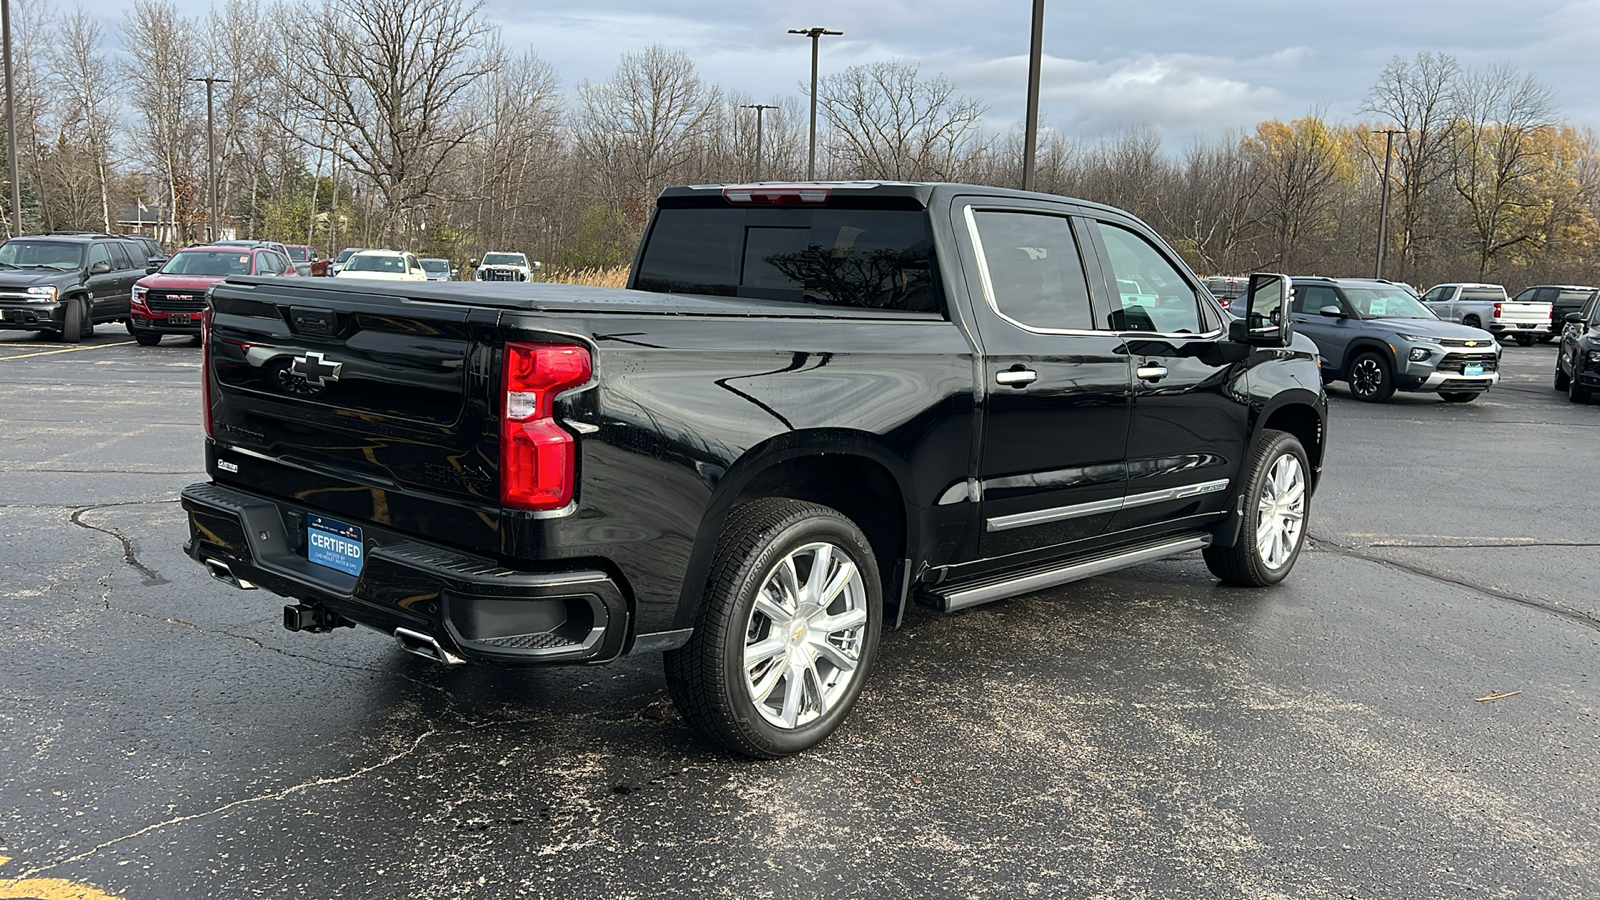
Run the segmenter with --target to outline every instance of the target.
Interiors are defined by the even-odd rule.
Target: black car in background
[[[1569,398],[1576,403],[1588,403],[1600,388],[1600,295],[1592,294],[1579,313],[1569,314],[1572,321],[1565,321],[1555,368],[1554,389],[1567,391]]]
[[[0,329],[37,331],[73,344],[92,333],[95,324],[125,320],[129,314],[129,297],[133,282],[159,267],[150,264],[143,246],[124,237],[108,234],[73,232],[15,237],[0,245]]]
[[[1536,285],[1526,288],[1511,299],[1524,302],[1529,301],[1548,302],[1552,304],[1552,326],[1549,334],[1540,336],[1539,341],[1545,342],[1558,338],[1562,333],[1567,315],[1579,312],[1583,309],[1588,300],[1595,296],[1597,289],[1592,286],[1568,285]]]

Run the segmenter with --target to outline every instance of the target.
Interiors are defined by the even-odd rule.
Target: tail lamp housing
[[[557,394],[588,382],[593,371],[590,353],[584,346],[568,344],[507,343],[504,353],[504,402],[501,437],[500,482],[501,505],[507,508],[531,510],[561,509],[571,501],[574,489],[576,448],[573,436],[554,420],[553,400]]]
[[[212,354],[211,343],[211,327],[212,311],[209,302],[201,315],[202,375],[202,387],[203,421],[205,433],[208,437],[214,437],[213,420]]]

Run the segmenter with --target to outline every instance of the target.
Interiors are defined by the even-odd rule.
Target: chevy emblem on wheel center
[[[338,382],[343,363],[329,362],[321,352],[309,351],[305,354],[295,358],[290,368],[293,374],[300,376],[313,386],[322,387],[328,382]]]

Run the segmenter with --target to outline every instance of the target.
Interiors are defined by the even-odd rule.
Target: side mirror
[[[530,271],[538,272],[542,270],[542,262],[537,260],[531,262],[530,267]]]
[[[1326,317],[1341,318],[1345,317],[1343,310],[1338,305],[1327,305],[1319,309],[1319,314]]]
[[[111,264],[107,261],[101,261],[95,263],[90,266],[89,271],[89,275],[97,275],[109,273],[111,270]]]
[[[145,267],[146,274],[156,274],[160,269],[162,264],[151,262]]]
[[[451,268],[449,271],[449,275],[452,279],[459,275],[459,268]]]
[[[468,266],[472,268],[477,268],[479,264],[478,260],[475,257],[469,260]]]
[[[1565,314],[1564,321],[1569,324],[1573,324],[1579,322],[1581,319],[1581,311]]]
[[[1248,288],[1244,297],[1244,318],[1230,324],[1230,340],[1254,346],[1283,347],[1290,345],[1293,333],[1289,307],[1292,288],[1291,280],[1286,275],[1257,273],[1250,276]]]

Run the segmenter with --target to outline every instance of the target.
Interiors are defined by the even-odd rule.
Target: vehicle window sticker
[[[1369,302],[1368,314],[1372,316],[1379,317],[1386,315],[1387,307],[1387,297],[1374,297]]]

